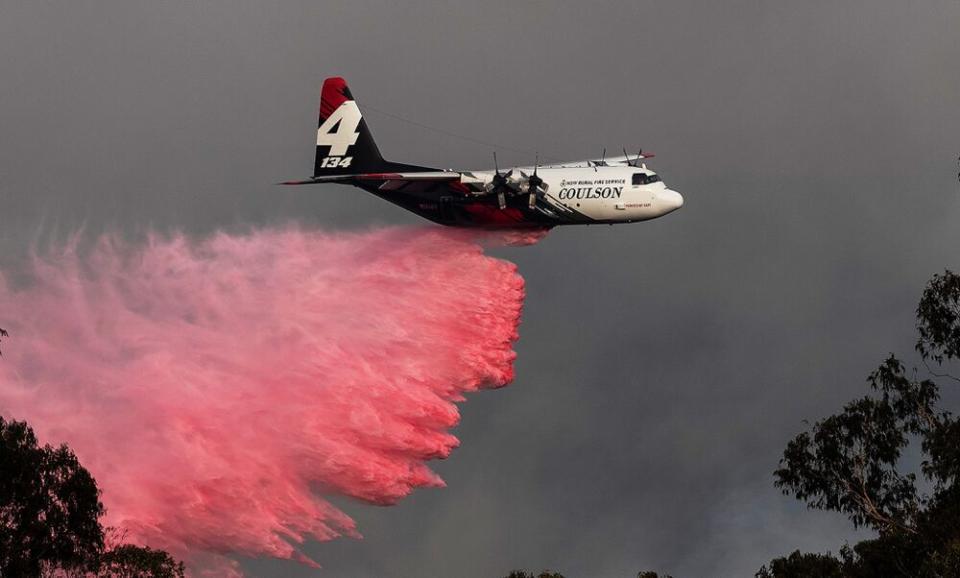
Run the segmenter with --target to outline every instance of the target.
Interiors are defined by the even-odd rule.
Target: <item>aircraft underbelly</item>
[[[551,227],[563,223],[554,217],[536,210],[529,210],[526,198],[521,203],[512,198],[506,208],[500,209],[495,199],[484,198],[466,199],[435,191],[400,192],[396,191],[383,191],[373,188],[367,188],[369,192],[435,223],[452,226],[487,228],[502,228]]]

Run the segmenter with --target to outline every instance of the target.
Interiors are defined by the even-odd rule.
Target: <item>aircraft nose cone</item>
[[[668,212],[676,210],[683,206],[684,200],[681,194],[672,190],[666,189],[657,193],[658,199],[663,203],[664,207]]]

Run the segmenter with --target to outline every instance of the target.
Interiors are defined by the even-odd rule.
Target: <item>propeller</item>
[[[606,151],[605,146],[602,150],[602,157],[600,161],[598,162],[593,162],[593,167],[596,173],[598,170],[597,166],[606,166],[605,159],[605,155]]]
[[[546,189],[543,179],[538,176],[539,159],[537,154],[535,164],[535,168],[532,174],[528,177],[527,182],[528,197],[529,203],[529,208],[533,209],[538,198],[542,197]]]
[[[516,190],[511,181],[511,177],[513,174],[513,168],[505,173],[500,173],[496,153],[494,151],[495,174],[489,183],[484,186],[485,191],[489,194],[496,194],[498,199],[498,203],[501,210],[506,208],[506,196],[508,192],[512,193]]]
[[[648,158],[644,157],[642,149],[643,148],[639,149],[635,160],[631,163],[629,160],[629,156],[625,147],[623,147],[623,151],[625,159],[627,160],[627,164],[632,166],[639,167],[641,163],[641,159]]]
[[[489,195],[496,194],[498,201],[498,205],[501,210],[506,208],[506,201],[508,196],[515,196],[524,193],[528,194],[529,207],[534,208],[538,198],[542,198],[549,187],[538,174],[539,164],[539,155],[536,156],[535,167],[533,173],[529,175],[522,171],[516,171],[511,169],[504,173],[500,173],[496,152],[493,153],[494,158],[495,172],[492,178],[484,186],[485,193]]]

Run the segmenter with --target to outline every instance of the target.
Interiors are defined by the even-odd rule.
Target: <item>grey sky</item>
[[[798,548],[835,550],[854,535],[840,516],[808,511],[773,488],[771,473],[788,438],[863,390],[864,377],[888,351],[910,351],[914,307],[926,278],[945,267],[959,268],[960,200],[955,163],[960,150],[960,2],[843,2],[377,2],[125,1],[0,2],[0,263],[10,269],[36,244],[85,227],[87,232],[183,229],[194,233],[296,220],[327,229],[419,222],[418,218],[358,190],[331,186],[280,188],[270,183],[310,174],[319,85],[325,76],[344,75],[360,102],[452,132],[568,160],[643,146],[658,153],[652,166],[687,199],[684,209],[658,221],[619,227],[560,228],[537,246],[495,251],[520,265],[528,290],[514,385],[472,396],[462,408],[461,449],[436,467],[450,487],[419,492],[394,509],[344,503],[367,538],[307,546],[326,568],[319,572],[283,561],[245,561],[251,576],[429,576],[498,577],[515,567],[553,567],[572,577],[627,577],[649,567],[684,577],[749,575],[771,557]],[[490,149],[410,126],[371,112],[366,117],[383,153],[393,160],[445,167],[480,168],[490,165]],[[500,151],[501,163],[529,163],[533,156]]]

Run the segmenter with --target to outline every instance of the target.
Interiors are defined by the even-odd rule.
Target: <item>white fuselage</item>
[[[647,220],[662,216],[681,207],[684,201],[680,194],[667,188],[649,168],[600,166],[596,167],[546,168],[538,172],[548,186],[545,197],[549,203],[573,210],[591,219],[604,222],[627,222]],[[644,175],[645,178],[635,179],[633,175]]]
[[[585,161],[562,166],[541,166],[536,171],[546,186],[546,191],[536,205],[542,212],[553,212],[562,223],[609,223],[641,221],[661,217],[683,206],[683,198],[679,193],[668,188],[654,171],[631,159],[617,157],[608,161]],[[491,171],[467,173],[472,177],[481,181],[489,181],[493,175]],[[514,174],[528,176],[533,173],[534,167],[519,167],[514,169]]]

